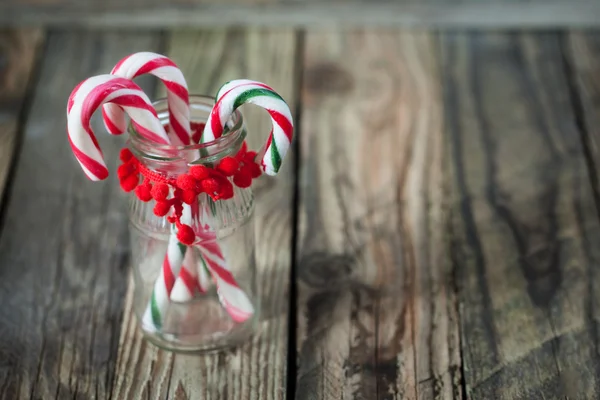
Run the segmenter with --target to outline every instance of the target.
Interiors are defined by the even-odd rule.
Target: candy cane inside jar
[[[246,172],[240,172],[240,159],[248,153],[243,143],[247,133],[240,113],[233,113],[227,134],[210,143],[173,146],[161,145],[148,140],[131,127],[129,146],[141,168],[161,173],[172,189],[177,191],[183,200],[196,199],[200,205],[190,224],[195,231],[195,238],[188,250],[194,252],[199,288],[194,288],[188,275],[181,276],[183,269],[172,268],[171,259],[178,265],[185,265],[184,256],[177,252],[178,244],[170,242],[172,257],[161,260],[160,255],[164,255],[170,238],[164,226],[156,225],[160,216],[154,216],[158,201],[142,201],[136,193],[131,200],[129,216],[132,226],[132,249],[135,283],[135,311],[142,321],[141,327],[149,339],[160,346],[183,351],[206,350],[232,345],[252,334],[260,314],[260,308],[255,292],[257,278],[254,254],[254,236],[253,217],[254,199],[250,185],[244,179]],[[190,96],[190,116],[193,123],[205,123],[215,103],[211,97]],[[153,104],[162,123],[168,122],[169,108],[164,99]],[[149,195],[154,196],[158,184],[153,183]],[[239,174],[238,180],[246,187],[239,187],[234,181]],[[210,285],[201,285],[202,280],[210,279]],[[189,162],[192,154],[196,160],[191,166]]]
[[[211,99],[193,98],[188,121],[205,122],[214,130],[213,138],[206,134],[202,144],[185,143],[193,136],[190,128],[183,136],[172,131],[170,137],[163,128],[167,118],[171,119],[180,115],[164,102],[156,104],[157,110],[153,109],[147,96],[129,79],[107,75],[87,79],[73,91],[68,103],[69,138],[75,154],[86,174],[93,180],[104,180],[108,173],[99,147],[89,123],[91,115],[103,104],[114,104],[131,116],[130,141],[131,151],[123,151],[118,174],[123,190],[135,192],[130,205],[131,236],[136,283],[135,308],[145,332],[156,344],[176,350],[204,350],[227,346],[251,334],[258,317],[258,303],[252,292],[256,285],[254,258],[254,230],[251,223],[254,200],[251,189],[252,180],[260,175],[261,168],[255,161],[260,160],[262,169],[269,174],[276,174],[291,141],[293,127],[289,109],[281,97],[265,84],[246,80],[232,81],[223,86],[214,108]],[[273,130],[259,154],[248,150],[243,142],[246,134],[241,116],[236,110],[243,103],[257,104],[267,110],[273,122]],[[203,282],[212,278],[214,285],[205,284],[201,288],[205,296],[194,297],[194,278],[200,280],[201,275]],[[198,266],[196,277],[184,273],[186,261]],[[138,66],[136,72],[124,72],[123,76],[131,78],[145,69]],[[203,237],[199,232],[199,226],[213,232]],[[200,213],[204,208],[194,206],[194,201],[203,204],[209,211]]]

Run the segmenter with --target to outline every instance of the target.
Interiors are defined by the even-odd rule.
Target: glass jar
[[[134,194],[130,194],[129,212],[132,260],[134,275],[134,309],[140,328],[151,342],[163,348],[176,351],[210,351],[239,344],[253,334],[256,329],[260,307],[256,293],[255,236],[253,220],[254,200],[251,188],[241,188],[234,185],[233,198],[215,201],[205,193],[198,195],[194,204],[184,207],[182,218],[195,232],[195,240],[192,246],[185,246],[178,242],[175,235],[177,228],[166,217],[157,217],[153,211],[156,201],[143,202]],[[147,140],[138,134],[133,127],[129,128],[129,148],[142,166],[166,179],[175,179],[178,175],[189,172],[191,165],[214,166],[225,157],[237,154],[246,138],[246,131],[241,113],[236,112],[229,121],[227,133],[211,143],[183,146],[161,145]],[[211,97],[190,95],[191,123],[205,123],[214,103]],[[168,108],[166,100],[159,100],[154,105],[160,119],[166,126],[168,122]]]

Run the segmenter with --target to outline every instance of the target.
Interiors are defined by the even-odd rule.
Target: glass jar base
[[[252,328],[249,328],[244,331],[240,331],[235,337],[229,336],[224,340],[209,341],[203,336],[199,337],[189,336],[182,338],[167,334],[159,334],[142,330],[145,339],[156,346],[164,350],[180,353],[191,353],[200,354],[211,353],[232,348],[237,347],[248,341],[253,334]]]
[[[138,319],[138,325],[147,340],[161,348],[170,351],[192,353],[203,353],[216,351],[237,346],[249,340],[256,332],[256,327],[258,320],[258,316],[256,312],[247,320],[242,323],[238,323],[232,320],[219,303],[209,296],[208,298],[198,298],[188,303],[174,304],[170,311],[166,316],[164,325],[159,329],[153,326],[148,326]]]

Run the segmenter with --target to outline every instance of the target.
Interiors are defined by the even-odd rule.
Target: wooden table
[[[0,399],[465,399],[600,399],[600,236],[598,168],[600,156],[600,33],[570,30],[532,31],[411,30],[405,27],[327,27],[301,29],[278,27],[164,29],[160,28],[75,30],[54,26],[50,28],[14,27],[0,31],[0,328]],[[214,93],[221,82],[243,76],[269,82],[289,101],[296,115],[296,140],[282,173],[275,179],[261,178],[257,183],[258,258],[264,311],[260,336],[238,350],[202,356],[173,355],[143,341],[133,319],[125,201],[114,176],[117,154],[124,140],[99,134],[114,179],[101,183],[89,183],[72,157],[65,134],[65,103],[71,88],[84,77],[109,71],[122,56],[137,50],[159,51],[175,59],[185,74],[193,93]],[[259,113],[250,113],[254,146],[264,139],[269,122]],[[163,90],[153,79],[139,80],[150,93]]]

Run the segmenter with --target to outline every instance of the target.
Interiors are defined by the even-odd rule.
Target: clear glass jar
[[[183,262],[178,275],[172,274],[170,283],[165,265],[168,251],[185,248],[180,246],[169,247],[169,242],[174,240],[173,225],[164,217],[157,217],[153,211],[155,201],[143,202],[130,193],[129,213],[131,240],[132,263],[134,274],[134,309],[141,329],[150,341],[163,348],[176,351],[210,351],[239,344],[253,334],[256,329],[260,307],[256,293],[255,238],[253,218],[254,200],[251,188],[242,189],[234,185],[234,194],[232,199],[214,201],[204,193],[197,196],[197,203],[188,208],[190,224],[196,235],[196,241],[179,255]],[[160,145],[142,138],[130,125],[128,147],[143,166],[167,178],[176,178],[179,174],[188,172],[191,165],[213,166],[226,156],[233,156],[239,151],[246,136],[242,115],[236,112],[228,123],[229,129],[222,137],[210,143],[179,146]],[[195,123],[205,123],[214,103],[211,97],[190,96],[191,120]],[[168,121],[168,108],[165,99],[154,104],[160,119],[166,125]],[[191,282],[197,284],[195,289],[186,291]],[[219,265],[221,274],[215,274]]]

